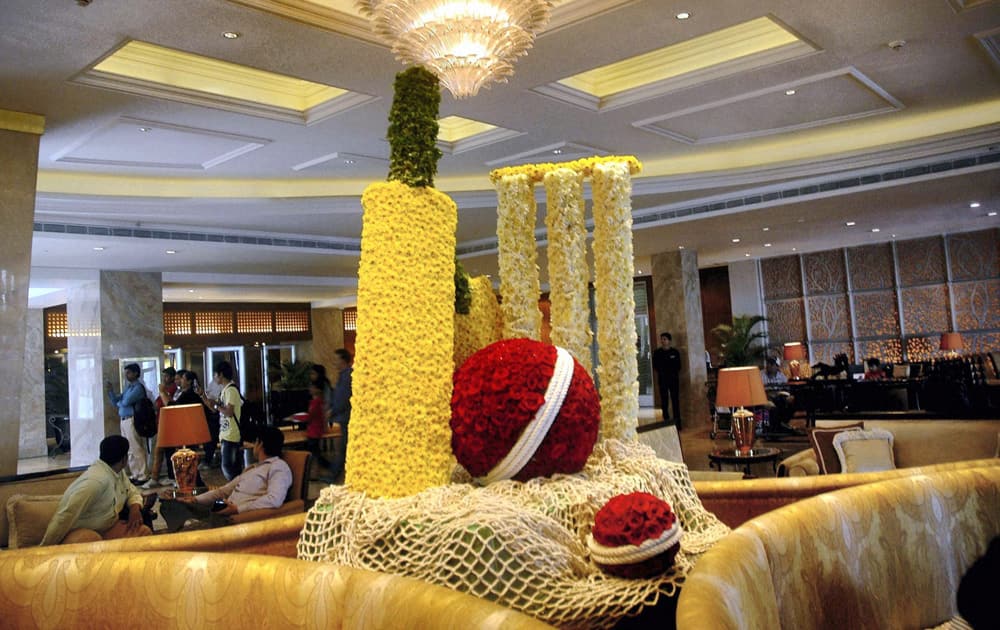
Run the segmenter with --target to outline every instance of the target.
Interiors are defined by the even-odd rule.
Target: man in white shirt
[[[284,502],[292,482],[292,473],[286,462],[280,458],[285,436],[277,427],[266,426],[261,428],[259,437],[252,447],[257,462],[224,486],[197,496],[172,499],[166,494],[161,495],[161,505],[160,512],[167,524],[169,531],[177,531],[191,518],[206,520],[209,526],[217,526],[225,524],[223,517],[259,509],[280,507]]]
[[[61,499],[56,512],[46,530],[40,545],[50,545],[91,540],[93,534],[86,530],[92,530],[105,539],[151,535],[151,531],[143,522],[142,516],[143,498],[137,488],[131,483],[125,470],[128,460],[129,442],[125,437],[114,435],[106,438],[100,443],[100,458],[67,488]],[[78,534],[75,530],[84,530]]]

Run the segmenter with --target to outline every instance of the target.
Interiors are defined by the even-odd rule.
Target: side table
[[[717,449],[708,454],[711,466],[715,466],[721,473],[723,464],[733,464],[738,468],[742,467],[744,471],[744,479],[754,478],[750,468],[751,464],[766,462],[771,462],[775,475],[777,471],[777,459],[782,453],[781,449],[773,447],[752,448],[747,454],[741,454],[732,448],[726,449]]]

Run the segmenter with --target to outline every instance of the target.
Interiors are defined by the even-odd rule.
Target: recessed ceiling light
[[[992,217],[997,216],[997,212],[995,211],[989,211],[987,214],[988,217]]]
[[[196,291],[193,289],[189,289],[188,291],[189,293],[193,293]]]
[[[890,234],[891,238],[896,238],[896,234],[891,234],[891,236]]]
[[[750,257],[751,254],[748,251],[746,254],[745,252],[745,257]]]
[[[785,95],[789,96],[797,94],[795,89],[789,89],[785,91]]]
[[[345,158],[344,163],[348,165],[353,165],[355,162],[355,160],[351,159],[346,159]]]
[[[846,221],[845,224],[846,226],[851,227],[856,225],[856,222],[854,221]]]
[[[238,32],[232,31],[227,31],[222,33],[222,37],[232,40],[237,39],[242,35]]]
[[[764,227],[763,226],[762,231],[766,232],[770,230],[770,228],[768,227]]]
[[[680,245],[678,247],[679,250],[684,250],[686,246]]]
[[[93,247],[93,250],[96,251],[104,251],[105,249],[105,247]]]
[[[138,131],[143,132],[147,132],[151,131],[151,128],[143,126],[139,126],[141,127],[138,127]]]
[[[772,245],[772,243],[766,243],[765,242],[764,247],[771,247]]]
[[[731,241],[733,243],[737,243],[741,242],[741,239],[739,238],[732,238]]]
[[[971,202],[969,205],[970,208],[979,208],[981,204],[979,203],[981,202]]]
[[[798,250],[797,249],[796,247],[792,247],[791,250],[792,251],[794,252]]]
[[[176,250],[172,250],[172,249],[170,250],[166,250],[165,254],[172,255],[177,253]]]
[[[643,270],[639,269],[635,271],[637,272],[635,273],[641,274]]]
[[[561,149],[555,149],[551,152],[555,155],[561,155],[563,152],[563,150]]]
[[[680,12],[675,15],[675,19],[682,20],[690,19],[691,15],[689,12]]]
[[[872,228],[871,231],[872,233],[876,233],[880,232],[880,228]]]

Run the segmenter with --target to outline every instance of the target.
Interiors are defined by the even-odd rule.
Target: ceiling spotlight
[[[988,217],[992,217],[997,216],[997,212],[995,211],[989,211],[987,214]]]
[[[846,226],[851,227],[856,225],[856,222],[854,221],[846,221],[845,224]]]
[[[238,32],[232,31],[227,31],[222,33],[222,36],[227,39],[233,40],[237,39],[242,35]]]
[[[682,20],[690,19],[691,15],[689,12],[680,12],[675,15],[675,19]]]
[[[770,228],[768,227],[764,227],[763,226],[762,231],[766,232],[770,230]]]
[[[981,206],[980,202],[971,202],[969,205],[970,208],[978,208]]]
[[[750,257],[751,254],[748,251],[746,254],[745,252],[745,257]]]
[[[196,291],[193,289],[188,289],[189,294],[190,293],[194,293]]]
[[[872,233],[876,233],[880,232],[880,228],[872,228],[871,231]]]
[[[741,242],[741,239],[739,238],[732,238],[731,241],[733,243],[737,243]]]
[[[795,89],[788,89],[785,91],[785,95],[789,96],[797,94]]]
[[[772,243],[766,243],[762,246],[767,247],[772,247]]]
[[[898,51],[903,48],[906,44],[906,40],[893,40],[889,42],[888,41],[887,45],[890,49]]]
[[[555,149],[551,152],[555,155],[561,155],[563,152],[563,150],[561,149]]]
[[[102,247],[98,246],[99,247],[93,247],[93,250],[96,251],[104,251],[106,247]]]
[[[172,255],[177,253],[177,251],[175,250],[169,249],[171,250],[166,250],[165,254]]]
[[[151,130],[151,128],[143,126],[139,126],[141,127],[138,127],[138,131],[145,133],[146,132],[150,132]]]
[[[794,252],[798,250],[797,249],[796,247],[792,247],[791,250],[792,251]]]
[[[678,247],[679,250],[684,250],[686,246],[680,245]]]
[[[345,159],[344,162],[344,164],[349,165],[353,165],[355,162],[355,160],[351,159]]]

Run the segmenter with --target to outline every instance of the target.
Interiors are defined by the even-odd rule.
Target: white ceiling
[[[607,11],[542,34],[509,81],[461,102],[444,93],[440,115],[459,115],[517,131],[521,135],[441,158],[437,185],[459,202],[458,238],[464,266],[474,273],[495,273],[495,196],[488,186],[490,164],[559,160],[552,150],[635,154],[648,168],[634,183],[636,267],[641,270],[651,254],[683,247],[697,250],[702,266],[803,251],[1000,226],[987,212],[1000,209],[1000,66],[980,40],[995,44],[1000,22],[998,2],[967,3],[956,0],[842,0],[835,4],[797,1],[576,0],[561,7]],[[79,269],[128,269],[164,272],[164,299],[301,301],[345,305],[353,303],[361,218],[359,195],[366,183],[385,179],[388,145],[384,138],[393,77],[401,68],[385,47],[223,0],[96,0],[83,8],[71,0],[4,0],[0,20],[0,109],[44,114],[31,284],[35,294],[70,285]],[[127,39],[135,39],[373,95],[378,99],[309,126],[81,85],[70,81]],[[609,111],[587,111],[532,91],[558,79],[765,15],[773,16],[819,50],[804,57],[694,85]],[[59,291],[33,299],[36,306],[60,301]],[[128,229],[126,235],[94,234],[102,228]],[[682,9],[694,14],[688,21],[673,18]],[[241,32],[237,40],[223,39],[222,31]],[[907,41],[898,51],[886,46],[892,40]]]

